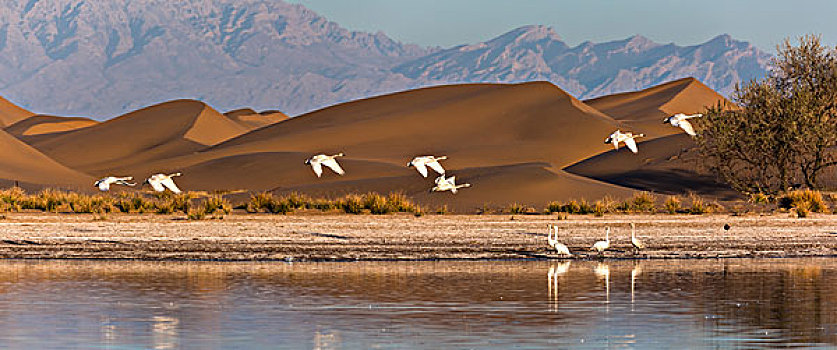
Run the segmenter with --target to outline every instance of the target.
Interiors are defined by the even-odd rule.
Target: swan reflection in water
[[[634,311],[635,291],[636,281],[642,271],[642,267],[640,263],[636,263],[631,271],[631,290],[630,288],[631,296],[631,309],[632,313]]]
[[[178,333],[179,319],[174,317],[166,316],[154,316],[152,319],[152,325],[153,349],[174,349],[179,347],[178,340]]]
[[[604,278],[605,282],[605,289],[606,301],[605,299],[606,307],[606,312],[609,312],[609,298],[610,290],[609,286],[610,274],[610,270],[609,265],[605,263],[599,262],[594,269],[595,275],[599,278]]]
[[[571,263],[570,261],[566,261],[550,266],[547,274],[548,280],[548,295],[550,307],[550,310],[557,313],[559,292],[558,277],[563,275],[567,273],[570,267]]]

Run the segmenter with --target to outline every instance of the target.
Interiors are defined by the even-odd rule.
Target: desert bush
[[[380,215],[387,214],[392,212],[394,208],[392,208],[385,197],[379,194],[375,193],[366,193],[362,198],[362,204],[364,208],[370,210],[371,214]]]
[[[556,201],[552,201],[548,203],[546,208],[544,210],[548,213],[554,213],[561,212],[562,205],[560,202]]]
[[[712,211],[712,206],[699,196],[695,195],[690,195],[691,204],[687,212],[694,215],[699,215],[713,212]]]
[[[126,213],[143,213],[152,211],[154,207],[154,203],[140,194],[138,193],[121,193],[113,199],[113,206],[121,212]]]
[[[419,211],[418,205],[409,200],[407,196],[402,193],[398,192],[389,193],[386,199],[389,206],[393,208],[395,211],[400,212],[414,213]]]
[[[345,195],[340,201],[340,205],[345,213],[354,214],[359,214],[363,213],[364,208],[363,197],[356,195]]]
[[[770,197],[763,193],[751,193],[748,198],[748,202],[756,204],[768,204],[770,201]]]
[[[18,211],[22,209],[22,205],[26,200],[26,194],[24,190],[18,187],[14,187],[9,189],[0,190],[0,201],[3,205],[4,211]]]
[[[820,213],[828,212],[828,207],[823,198],[821,192],[809,190],[798,190],[794,191],[790,191],[783,194],[778,198],[778,204],[781,209],[797,209],[797,213],[801,209],[811,212]]]
[[[449,213],[449,209],[448,209],[447,205],[443,205],[439,207],[438,207],[436,211],[437,214],[441,215],[445,215]]]
[[[664,204],[664,208],[667,213],[671,214],[675,214],[681,211],[682,209],[682,205],[680,199],[675,196],[669,196],[665,202]]]
[[[271,207],[272,203],[275,199],[271,193],[267,192],[261,192],[259,193],[251,194],[250,199],[247,204],[245,210],[250,213],[257,213],[263,211],[270,212],[269,208]]]
[[[85,195],[74,194],[70,196],[69,206],[72,212],[77,213],[93,213],[98,214],[114,212],[116,209],[113,204],[113,198],[98,195],[89,196]]]
[[[517,203],[513,203],[507,207],[506,211],[511,214],[522,214],[526,212],[526,208],[524,205]]]
[[[631,213],[652,213],[656,210],[654,197],[651,193],[643,191],[635,194],[631,199],[624,201],[617,206],[617,210],[624,212]]]
[[[286,204],[293,209],[302,209],[311,208],[312,200],[307,196],[303,194],[296,192],[292,192],[287,195],[282,197]]]

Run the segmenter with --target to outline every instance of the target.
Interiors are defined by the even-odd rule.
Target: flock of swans
[[[638,148],[635,139],[646,136],[643,134],[634,134],[631,132],[623,132],[618,129],[605,139],[604,144],[612,144],[617,151],[620,143],[624,143],[626,147],[634,153],[638,153]],[[688,119],[702,117],[702,114],[687,115],[682,113],[678,113],[664,119],[663,124],[670,124],[675,127],[679,127],[689,135],[693,137],[697,135]]]
[[[428,167],[440,175],[435,180],[435,186],[431,188],[430,192],[440,192],[449,191],[454,194],[460,189],[470,187],[468,183],[456,185],[456,176],[446,177],[446,171],[439,161],[446,160],[446,156],[417,156],[407,163],[407,167],[414,167],[422,177],[427,178],[429,174]],[[344,157],[343,152],[334,155],[318,154],[308,159],[303,163],[310,165],[315,175],[319,178],[323,175],[323,165],[337,174],[342,176],[346,173],[337,161],[337,157]],[[147,178],[143,184],[149,184],[156,192],[163,192],[169,190],[174,193],[182,192],[174,182],[172,178],[181,175],[181,173],[167,174],[158,173]],[[621,142],[634,153],[639,153],[635,139],[646,136],[642,134],[637,134],[616,130],[605,140],[605,144],[612,144],[617,151]],[[688,119],[702,117],[702,114],[687,115],[679,113],[666,118],[663,123],[681,128],[688,134],[692,136],[697,135]],[[132,177],[122,177],[108,176],[94,182],[94,186],[103,191],[109,191],[111,185],[122,185],[134,187],[137,183],[131,183]],[[609,238],[604,241],[598,242],[593,248],[600,252],[606,250],[609,245]]]
[[[553,224],[548,224],[547,229],[547,245],[555,251],[559,255],[569,257],[573,255],[566,245],[558,241],[558,228]],[[595,251],[600,255],[610,248],[610,237],[611,227],[605,227],[605,240],[595,242],[590,249],[591,251]],[[634,223],[630,223],[631,229],[631,244],[635,252],[645,249],[646,245],[636,236],[636,227]]]

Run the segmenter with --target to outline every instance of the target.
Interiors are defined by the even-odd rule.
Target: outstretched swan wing
[[[311,161],[310,164],[313,170],[317,177],[321,177],[322,173],[323,172],[321,163],[316,161]]]
[[[149,183],[155,191],[160,192],[166,191],[165,190],[165,188],[161,182],[156,180],[150,180]]]
[[[340,175],[344,175],[345,173],[343,169],[340,166],[335,159],[330,159],[323,162],[321,163],[324,165],[328,167],[338,174]]]
[[[624,142],[627,147],[634,153],[638,153],[638,151],[636,143],[634,139],[632,138],[627,138]]]
[[[427,167],[426,167],[424,163],[413,163],[413,164],[416,169],[422,176],[426,178],[428,175]]]
[[[175,193],[181,193],[181,190],[179,189],[171,178],[165,178],[167,179],[161,181],[160,183],[164,186],[170,190]]]
[[[439,174],[443,175],[445,174],[445,170],[442,166],[438,161],[433,161],[427,164],[427,165],[433,169],[433,170]]]
[[[689,121],[685,120],[681,120],[680,122],[679,120],[679,126],[688,134],[692,136],[696,136],[696,133],[692,125]]]

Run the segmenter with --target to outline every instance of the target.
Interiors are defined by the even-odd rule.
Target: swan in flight
[[[127,182],[133,179],[133,177],[119,177],[109,176],[99,180],[94,183],[94,186],[99,188],[100,191],[109,191],[111,185],[120,185],[135,186],[137,183],[133,183]]]
[[[344,170],[340,166],[336,160],[336,157],[341,157],[345,155],[342,153],[338,153],[338,154],[330,156],[324,154],[320,154],[316,155],[305,161],[305,164],[309,164],[318,178],[323,174],[322,164],[328,167],[341,176],[345,174]]]
[[[599,253],[601,253],[608,249],[610,246],[609,234],[610,232],[610,227],[606,227],[606,240],[602,241],[598,241],[592,246],[591,250],[595,250]]]
[[[612,143],[617,151],[619,148],[619,143],[622,142],[634,153],[638,153],[638,151],[635,139],[640,137],[644,137],[644,134],[634,134],[630,132],[621,132],[621,130],[616,130],[605,140],[604,144]]]
[[[441,175],[445,175],[445,170],[439,162],[448,158],[445,156],[438,157],[432,156],[416,156],[412,161],[407,164],[407,167],[413,166],[425,179],[428,175],[427,167],[429,167],[439,174]]]
[[[547,241],[548,245],[554,249],[560,255],[572,256],[569,250],[567,246],[557,241],[558,232],[558,228],[552,224],[548,224],[548,234]]]
[[[686,115],[682,113],[679,113],[672,116],[666,118],[662,123],[668,123],[675,127],[679,127],[685,131],[688,135],[695,136],[697,135],[691,123],[687,119],[702,117],[702,114]]]
[[[455,176],[445,178],[445,175],[442,175],[435,179],[436,186],[431,189],[431,192],[435,192],[450,191],[455,194],[456,194],[459,188],[466,188],[472,186],[467,183],[459,185],[456,185],[455,180]]]
[[[645,244],[636,237],[635,232],[635,224],[631,222],[631,243],[635,250],[639,251],[640,250],[645,249]]]
[[[177,176],[181,176],[181,173],[176,173],[168,175],[159,173],[151,176],[145,180],[144,184],[149,184],[155,191],[159,192],[163,192],[167,189],[174,193],[179,193],[183,192],[177,187],[172,178]]]

